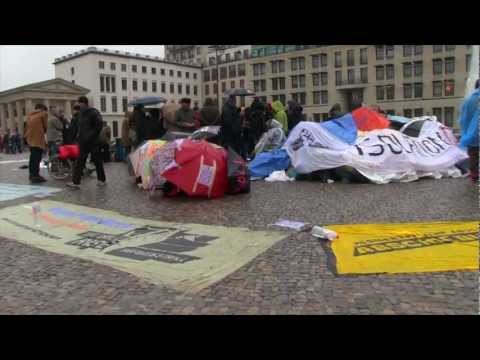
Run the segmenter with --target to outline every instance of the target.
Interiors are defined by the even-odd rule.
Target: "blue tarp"
[[[274,171],[286,170],[290,166],[291,162],[286,150],[282,149],[275,150],[261,153],[255,156],[255,158],[248,165],[250,172],[252,178],[256,177],[260,177],[262,178],[267,177]]]
[[[343,141],[349,144],[354,144],[357,138],[357,128],[354,120],[351,113],[349,113],[341,117],[331,120],[325,121],[319,125],[324,128],[337,137]]]
[[[389,115],[388,118],[392,121],[400,123],[405,124],[411,121],[411,119],[401,116]]]
[[[463,105],[459,121],[461,129],[461,138],[459,146],[462,148],[479,146],[479,109],[480,93],[480,89],[476,89],[465,101]]]

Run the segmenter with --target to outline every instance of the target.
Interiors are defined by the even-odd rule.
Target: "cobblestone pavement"
[[[306,233],[296,233],[280,242],[231,275],[196,294],[188,294],[153,285],[127,273],[79,259],[51,253],[7,239],[0,239],[0,314],[419,314],[478,314],[479,283],[477,271],[396,275],[336,276],[327,268],[327,257],[321,243]],[[322,184],[310,182],[274,183],[254,182],[251,194],[210,201],[187,199],[162,199],[160,195],[151,197],[134,186],[124,164],[106,164],[108,187],[96,189],[94,180],[86,180],[81,191],[66,191],[53,195],[49,199],[117,211],[130,216],[159,220],[234,226],[263,229],[280,218],[310,222],[316,224],[420,221],[437,220],[468,220],[478,218],[478,192],[466,179],[424,180],[410,184],[366,185]],[[0,164],[0,182],[27,184],[27,170],[17,170],[22,163]],[[30,202],[35,198],[26,198],[0,203],[0,207]],[[47,186],[65,187],[63,182],[48,181]],[[1,154],[0,162],[15,158]]]

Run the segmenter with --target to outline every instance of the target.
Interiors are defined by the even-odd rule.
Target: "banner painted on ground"
[[[47,196],[54,193],[62,191],[62,189],[43,186],[37,186],[21,185],[4,183],[0,183],[0,201],[6,201],[24,197],[29,196],[33,196],[42,197]]]
[[[332,230],[338,233],[340,237],[332,242],[332,248],[336,258],[337,272],[341,274],[398,273],[431,272],[461,270],[479,270],[479,229],[478,220],[469,222],[442,222],[420,223],[381,224],[339,225],[327,226]]]
[[[163,285],[184,291],[195,292],[223,278],[241,267],[284,237],[285,233],[274,231],[251,231],[241,228],[232,228],[194,224],[182,224],[153,221],[123,216],[114,212],[59,202],[40,201],[40,212],[36,218],[32,210],[32,204],[5,208],[0,210],[0,236],[16,240],[45,250],[89,260],[131,273],[159,285]]]
[[[391,181],[411,181],[423,176],[460,176],[460,171],[454,168],[455,163],[468,158],[467,154],[456,145],[456,141],[450,130],[438,124],[428,127],[428,131],[422,131],[421,136],[417,138],[407,136],[395,130],[387,129],[371,131],[365,136],[357,139],[355,144],[349,145],[318,124],[310,122],[301,122],[292,131],[284,147],[288,153],[297,172],[304,173],[346,166],[351,166],[375,183],[387,183]]]

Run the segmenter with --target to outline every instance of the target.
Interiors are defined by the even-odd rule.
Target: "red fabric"
[[[206,141],[184,140],[175,152],[175,161],[178,166],[163,172],[162,176],[170,182],[175,185],[189,196],[215,198],[221,197],[225,195],[227,188],[227,156],[226,151],[222,148]]]
[[[79,155],[79,149],[78,145],[63,145],[59,147],[59,158],[63,160],[68,160],[66,159],[75,160]]]
[[[353,111],[352,115],[357,127],[361,131],[370,131],[378,129],[384,129],[390,127],[390,121],[385,117],[379,113],[372,109],[366,107],[362,107]]]

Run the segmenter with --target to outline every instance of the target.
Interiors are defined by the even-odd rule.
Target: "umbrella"
[[[190,196],[213,198],[224,196],[227,189],[227,155],[225,149],[205,141],[196,141],[188,139],[183,139],[178,145],[175,151],[175,164],[161,174],[168,181]]]
[[[360,107],[352,112],[352,115],[355,122],[358,130],[363,131],[370,131],[378,129],[384,129],[390,127],[390,121],[382,115],[372,109],[365,107]]]
[[[153,96],[150,96],[146,97],[138,98],[129,102],[127,106],[145,105],[143,106],[150,105],[155,105],[161,103],[166,103],[167,101],[165,98]]]
[[[255,94],[252,90],[241,88],[233,88],[235,89],[230,89],[223,93],[225,97],[234,96],[254,96]]]
[[[220,132],[220,126],[206,126],[200,128],[191,134],[190,139],[195,140],[203,140],[201,139],[207,140],[219,136]]]
[[[178,139],[182,139],[187,138],[192,134],[190,133],[181,132],[173,131],[167,131],[161,139],[162,140],[168,141],[172,141]]]
[[[130,159],[133,170],[135,177],[141,177],[144,189],[150,188],[149,183],[152,175],[150,163],[157,151],[166,145],[166,141],[158,140],[149,140],[142,145],[138,148],[130,155]]]

